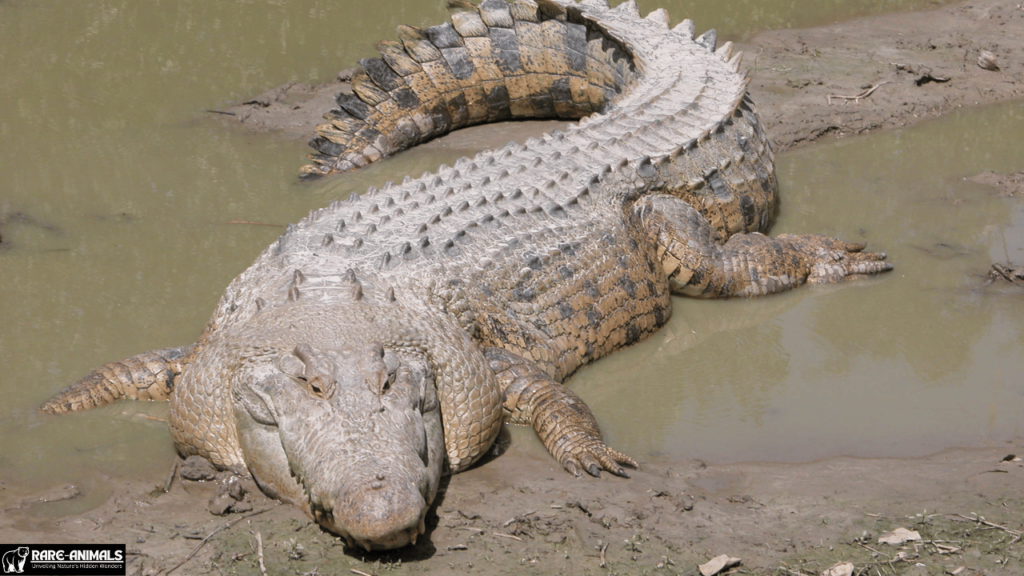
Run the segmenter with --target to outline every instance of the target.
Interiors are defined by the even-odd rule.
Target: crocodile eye
[[[311,394],[322,399],[328,399],[333,395],[334,389],[333,382],[324,380],[318,377],[307,380],[302,378],[302,381]]]

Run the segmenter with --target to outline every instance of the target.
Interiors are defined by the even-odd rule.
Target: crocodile
[[[401,26],[398,40],[378,43],[380,58],[367,59],[311,141],[316,152],[301,173],[310,178],[357,168],[433,137],[471,124],[528,118],[579,119],[566,129],[459,160],[434,172],[373,188],[313,212],[287,230],[229,285],[196,344],[154,351],[101,367],[42,406],[45,412],[63,413],[126,398],[170,401],[169,426],[178,453],[204,457],[218,468],[251,477],[267,495],[294,504],[353,548],[388,549],[416,543],[443,474],[464,471],[487,453],[504,422],[532,425],[553,458],[574,475],[626,474],[639,463],[604,443],[594,414],[564,383],[579,368],[657,331],[671,316],[672,294],[714,298],[764,295],[891,269],[883,254],[864,252],[864,245],[816,235],[766,236],[779,208],[773,155],[729,42],[718,48],[714,30],[696,37],[690,19],[673,26],[662,8],[642,17],[632,0],[611,8],[601,0],[484,0],[480,5],[451,1],[451,22],[424,29]]]

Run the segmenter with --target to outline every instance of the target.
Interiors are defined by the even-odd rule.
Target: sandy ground
[[[110,478],[115,495],[93,510],[68,516],[60,512],[68,500],[82,497],[80,487],[64,486],[26,488],[0,485],[0,542],[125,542],[129,550],[129,574],[449,574],[455,572],[486,574],[699,574],[698,565],[722,554],[742,560],[731,573],[817,575],[841,562],[852,562],[854,574],[1024,574],[1024,463],[1010,455],[1024,451],[1020,441],[1000,449],[956,450],[912,460],[838,458],[801,465],[753,463],[719,465],[696,462],[648,462],[630,478],[573,479],[548,460],[511,448],[508,452],[446,482],[439,502],[428,518],[428,534],[413,548],[383,555],[349,549],[290,507],[276,504],[251,489],[226,517],[213,516],[207,509],[220,481],[191,482],[176,475],[165,493],[166,475],[134,479]],[[767,31],[744,43],[745,65],[753,71],[751,89],[777,151],[832,137],[908,125],[961,107],[1019,98],[1024,88],[1024,8],[1012,2],[983,0],[949,5],[935,11],[866,18],[814,29]],[[307,137],[344,82],[321,86],[287,85],[226,111],[225,120],[259,130],[278,130],[295,137]],[[1010,195],[1022,190],[1019,174],[977,176]],[[881,536],[900,527],[918,532],[919,540],[897,545],[878,543]],[[993,53],[1000,70],[986,70],[976,64],[982,49]]]

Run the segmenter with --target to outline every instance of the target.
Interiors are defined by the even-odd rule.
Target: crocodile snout
[[[368,551],[392,549],[416,543],[418,536],[425,532],[425,516],[429,506],[421,493],[410,483],[390,482],[384,474],[377,473],[367,482],[341,492],[334,508],[334,521],[338,529],[333,531],[345,535],[350,545],[358,546]]]

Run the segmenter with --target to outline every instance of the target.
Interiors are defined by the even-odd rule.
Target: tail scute
[[[165,349],[146,352],[121,361],[105,364],[40,406],[39,411],[58,414],[101,406],[122,398],[137,400],[166,400],[173,389],[175,379],[188,362],[194,349],[194,345]]]

